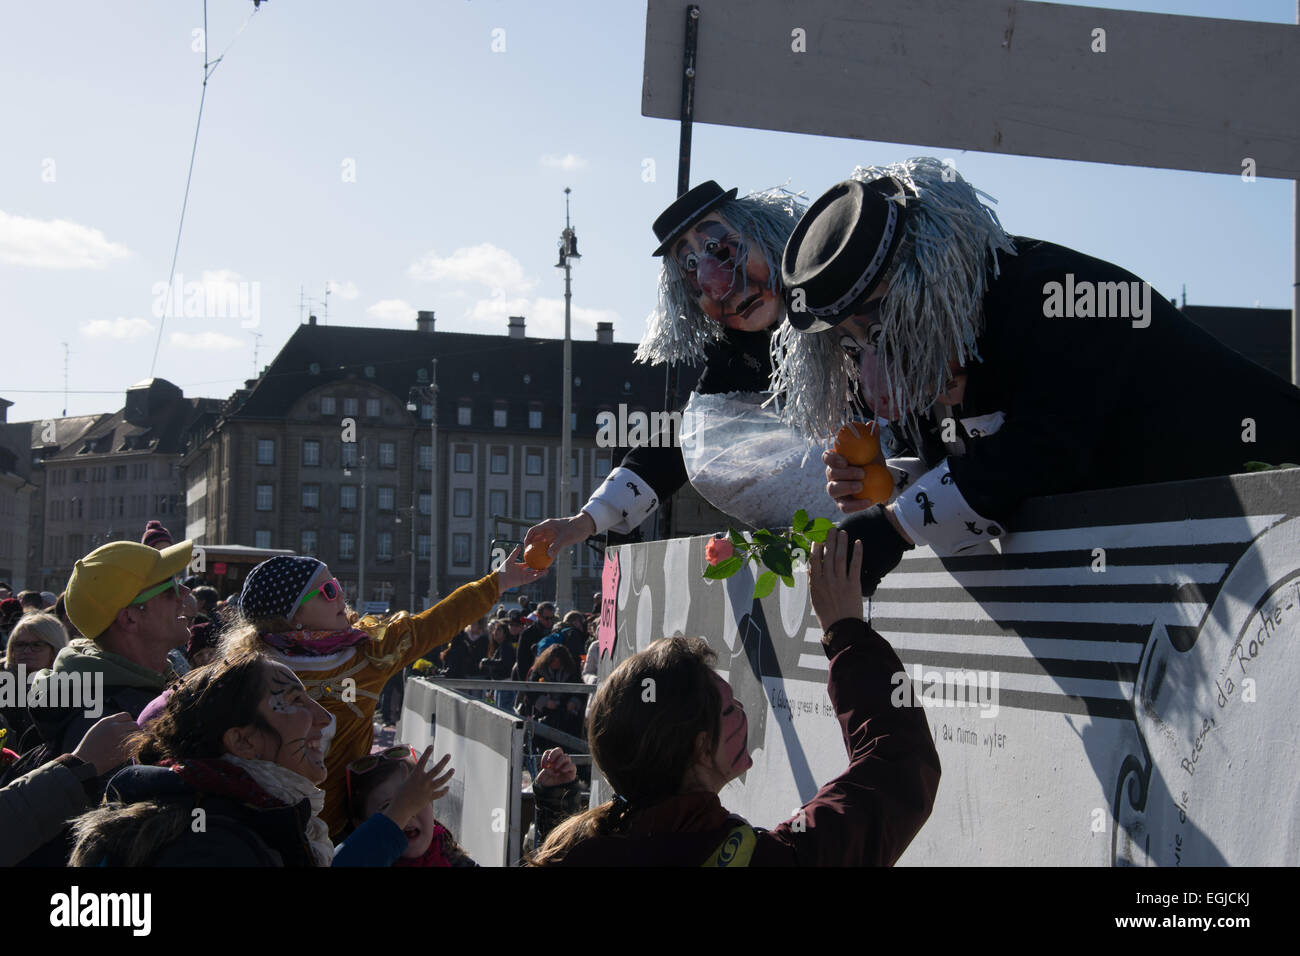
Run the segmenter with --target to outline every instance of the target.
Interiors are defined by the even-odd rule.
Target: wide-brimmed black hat
[[[653,224],[653,229],[660,243],[652,255],[661,257],[673,243],[697,220],[720,203],[735,198],[738,192],[737,187],[724,191],[716,181],[710,180],[696,186],[679,197],[658,216]]]
[[[785,246],[781,267],[788,320],[800,332],[816,332],[831,328],[848,318],[872,294],[887,271],[903,233],[907,191],[897,180],[887,178],[867,183],[851,180],[838,183],[816,200],[796,226]]]

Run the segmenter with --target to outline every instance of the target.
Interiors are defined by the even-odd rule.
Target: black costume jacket
[[[969,365],[962,403],[921,418],[921,448],[910,447],[919,464],[901,476],[894,511],[909,536],[943,554],[953,554],[1008,531],[1017,507],[1025,498],[1128,485],[1175,481],[1242,472],[1247,461],[1260,460],[1273,464],[1300,461],[1300,390],[1215,340],[1137,278],[1119,267],[1051,243],[1016,237],[1017,254],[999,256],[1000,272],[983,300],[985,329],[978,341],[979,360]],[[866,594],[900,558],[904,546],[878,507],[846,520],[842,526],[865,541],[872,568],[863,571]],[[1073,291],[1065,318],[1048,315],[1049,282]],[[1115,282],[1140,296],[1118,317]],[[1145,299],[1146,317],[1133,314]]]

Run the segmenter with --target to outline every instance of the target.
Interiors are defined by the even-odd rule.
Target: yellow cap
[[[192,553],[192,541],[186,540],[160,551],[139,543],[128,541],[115,541],[102,546],[76,562],[66,590],[65,606],[69,619],[81,634],[91,638],[99,637],[113,622],[118,612],[127,606],[141,592],[179,573],[190,564]]]

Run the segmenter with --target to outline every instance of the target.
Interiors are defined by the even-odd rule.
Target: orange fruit
[[[889,501],[895,491],[895,482],[892,474],[884,464],[867,464],[865,468],[865,475],[862,489],[854,495],[855,499],[868,499],[874,504],[880,504]]]
[[[536,570],[544,570],[550,567],[554,560],[548,553],[549,542],[536,542],[526,547],[523,554],[524,563],[530,568]]]
[[[853,465],[864,466],[876,459],[880,452],[880,444],[876,429],[875,423],[853,422],[841,427],[834,441],[833,450]]]

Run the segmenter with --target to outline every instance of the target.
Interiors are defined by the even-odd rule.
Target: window
[[[393,534],[389,531],[382,531],[377,536],[377,559],[380,561],[391,561],[393,558]]]
[[[379,399],[369,397],[366,401],[366,416],[373,418],[381,417],[381,403]]]
[[[146,480],[148,476],[148,468],[147,463],[136,463],[131,466],[132,473],[131,476],[133,480]]]
[[[472,512],[472,490],[462,488],[453,490],[453,515],[457,517],[469,517]]]
[[[305,439],[302,445],[302,465],[305,467],[318,467],[320,463],[321,444],[319,440]]]
[[[541,491],[527,491],[525,494],[525,518],[530,519],[542,518],[542,504],[543,496]]]
[[[320,403],[320,411],[322,415],[334,415],[336,412],[336,405],[334,396],[322,396]]]
[[[257,484],[255,494],[255,509],[258,511],[271,511],[273,506],[273,484]]]
[[[507,426],[507,410],[504,406],[494,407],[493,416],[493,421],[494,427],[503,428]]]
[[[432,421],[434,406],[430,403],[422,403],[420,410],[420,418],[424,421]]]
[[[431,493],[420,493],[418,497],[418,505],[419,513],[426,516],[431,514],[432,502],[432,497]]]
[[[571,412],[570,427],[571,433],[578,431],[578,413],[575,411]]]
[[[472,422],[472,406],[466,402],[458,406],[457,415],[457,424],[460,426],[470,426]]]
[[[259,465],[275,465],[275,443],[273,439],[258,439],[256,446],[256,463]]]
[[[301,542],[300,553],[306,555],[314,555],[318,549],[318,533],[314,530],[304,530],[301,534]]]
[[[159,515],[166,515],[170,513],[171,495],[156,495],[156,504],[155,509]]]
[[[452,535],[453,543],[453,564],[463,566],[470,565],[471,538],[470,534],[458,533]]]
[[[83,535],[79,533],[74,534],[69,534],[67,538],[69,557],[84,555],[83,544]]]
[[[302,509],[309,511],[318,511],[320,506],[320,484],[304,484],[302,487]]]
[[[271,534],[270,530],[262,529],[255,530],[255,541],[254,545],[256,548],[267,549],[271,548]]]
[[[358,467],[359,458],[358,445],[354,442],[341,442],[341,457],[342,467],[348,469]]]
[[[421,561],[428,561],[430,553],[430,535],[426,534],[419,534],[417,537],[417,559]]]
[[[542,429],[542,413],[541,409],[531,409],[529,412],[529,429]]]
[[[526,475],[539,475],[543,474],[543,459],[540,451],[533,450],[529,450],[526,455]]]
[[[353,533],[349,532],[339,532],[339,558],[342,560],[355,560],[355,537]]]
[[[489,493],[489,514],[495,516],[503,516],[508,514],[508,493],[503,490],[491,490]]]
[[[343,403],[343,415],[353,417],[357,416],[359,406],[358,399],[354,398],[344,398]]]
[[[571,456],[570,463],[570,477],[578,477],[579,473],[579,461],[576,453]]]
[[[357,485],[344,485],[340,486],[340,510],[349,511],[355,511],[357,507]]]
[[[595,470],[598,477],[608,475],[610,468],[610,458],[601,457],[596,459],[595,464]]]
[[[395,488],[391,486],[381,486],[378,490],[378,511],[390,512],[394,511]]]
[[[103,465],[98,467],[94,467],[92,471],[92,481],[97,482],[103,482],[106,480],[107,470]]]
[[[75,483],[81,483],[83,479],[83,469],[79,468],[72,469],[72,481]]]
[[[118,465],[113,467],[112,475],[112,479],[116,481],[119,480],[125,480],[127,470],[125,465]]]
[[[383,468],[394,468],[396,465],[396,450],[394,442],[379,442],[379,466]]]
[[[456,446],[454,457],[454,470],[459,473],[470,473],[473,469],[473,454],[471,448],[464,446]]]
[[[432,445],[421,445],[419,451],[419,469],[423,471],[431,471],[433,458],[432,451]]]
[[[93,520],[104,518],[104,498],[100,497],[96,497],[91,500],[90,517]]]
[[[509,463],[508,450],[504,448],[499,448],[495,447],[491,449],[490,466],[490,470],[492,474],[507,474]]]

